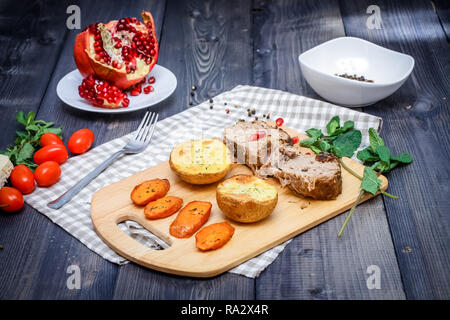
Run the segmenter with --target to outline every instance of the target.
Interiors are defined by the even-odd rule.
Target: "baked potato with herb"
[[[229,218],[235,221],[245,223],[250,223],[259,221],[265,218],[271,214],[276,206],[278,199],[278,192],[276,188],[265,180],[249,175],[240,174],[232,177],[220,183],[217,188],[216,193],[216,199],[219,207],[225,214]]]
[[[200,139],[182,143],[178,145],[172,150],[169,161],[171,169],[184,181],[193,184],[200,185],[213,183],[222,179],[228,172],[231,166],[231,155],[229,150],[220,140],[214,139]]]

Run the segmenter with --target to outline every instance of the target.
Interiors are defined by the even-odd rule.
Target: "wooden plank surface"
[[[165,117],[179,112],[189,107],[190,100],[195,105],[225,90],[229,90],[236,85],[250,83],[252,74],[251,63],[252,59],[250,2],[246,1],[168,1],[165,14],[160,53],[159,63],[173,71],[177,76],[179,85],[173,96],[161,104],[161,113]],[[129,298],[154,299],[254,299],[254,280],[228,273],[212,279],[199,280],[166,275],[159,272],[144,271],[132,263],[120,268],[114,298],[121,299]],[[192,85],[198,86],[194,96],[190,95]],[[208,290],[204,288],[216,288]]]
[[[406,294],[408,299],[448,299],[450,295],[450,278],[446,270],[450,262],[449,244],[450,180],[450,170],[447,162],[450,155],[450,129],[449,125],[450,115],[450,81],[448,75],[450,71],[450,58],[447,40],[436,15],[429,1],[377,1],[381,9],[382,30],[370,30],[361,27],[367,18],[364,14],[365,10],[372,2],[368,0],[356,3],[341,1],[341,9],[347,35],[361,37],[380,45],[412,55],[416,62],[414,70],[409,80],[392,96],[370,107],[364,108],[366,112],[382,117],[385,121],[382,135],[393,151],[398,153],[406,151],[413,155],[415,161],[406,168],[397,169],[389,175],[390,181],[390,192],[401,197],[400,202],[385,198],[385,203],[391,232]]]
[[[431,2],[433,6],[439,19],[439,21],[446,35],[447,39],[447,41],[450,41],[450,5],[449,1],[443,0],[435,0]]]
[[[142,112],[114,116],[85,113],[64,106],[56,97],[55,88],[59,79],[74,67],[71,49],[76,31],[67,31],[65,25],[67,5],[75,3],[81,7],[82,27],[92,22],[125,15],[136,16],[141,9],[150,9],[155,17],[161,44],[159,63],[173,71],[179,80],[175,94],[156,108],[163,118],[189,107],[235,85],[251,83],[300,93],[314,98],[318,97],[305,82],[298,69],[297,54],[319,43],[344,34],[358,36],[390,48],[411,54],[416,60],[416,67],[411,77],[397,93],[365,111],[385,118],[383,136],[396,152],[409,151],[416,158],[413,164],[390,174],[390,191],[401,196],[402,201],[378,198],[361,205],[341,240],[334,238],[345,216],[332,220],[296,238],[256,281],[229,273],[207,280],[169,276],[131,264],[119,267],[104,260],[42,215],[27,207],[18,214],[0,215],[0,243],[5,247],[0,252],[0,299],[26,298],[151,299],[220,299],[287,298],[301,299],[400,298],[450,298],[450,279],[446,272],[450,261],[447,246],[449,242],[449,170],[445,164],[449,156],[449,104],[448,3],[440,0],[430,1],[378,1],[383,21],[382,30],[366,30],[367,8],[372,2],[330,1],[277,2],[249,1],[105,1],[5,1],[0,2],[0,117],[3,133],[0,137],[0,149],[12,142],[17,126],[13,119],[17,110],[39,110],[38,117],[63,125],[66,140],[73,131],[82,127],[94,129],[99,144],[131,131],[141,119]],[[381,267],[382,290],[366,290],[366,267],[373,264]],[[66,268],[74,263],[81,268],[82,290],[68,290]],[[191,98],[190,87],[195,84],[199,88]],[[386,228],[385,204],[390,230]]]
[[[108,262],[91,251],[44,216],[30,208],[14,217],[22,220],[23,232],[17,229],[18,222],[11,219],[4,219],[6,224],[16,225],[5,229],[12,233],[3,238],[5,248],[1,253],[8,259],[8,267],[4,266],[5,273],[1,278],[8,290],[2,291],[6,298],[20,298],[57,299],[79,298],[100,299],[112,298],[118,266]],[[62,126],[65,142],[74,130],[86,127],[90,128],[96,135],[96,144],[100,144],[128,133],[137,127],[143,116],[143,111],[122,115],[105,115],[82,112],[65,106],[56,95],[56,84],[66,74],[76,68],[72,54],[74,39],[79,30],[71,30],[65,40],[62,51],[37,114],[37,118],[53,121]],[[99,21],[107,21],[125,16],[139,16],[141,9],[149,9],[154,15],[157,26],[157,32],[160,33],[165,6],[164,1],[135,0],[132,5],[123,6],[119,1],[111,2],[97,1],[95,2],[84,0],[75,4],[80,5],[82,26]],[[69,290],[66,286],[66,279],[71,275],[65,272],[71,264],[79,265],[81,273],[81,290]],[[66,5],[54,5],[64,17],[61,28],[65,31]],[[23,255],[21,259],[14,258],[15,251]],[[43,62],[46,56],[38,56]]]
[[[50,1],[46,2],[29,0],[19,3],[15,1],[1,1],[0,6],[0,115],[2,133],[0,137],[0,150],[13,143],[16,130],[22,130],[15,120],[15,115],[20,110],[27,111],[37,111],[57,61],[67,32],[65,26],[65,9],[70,1]],[[4,274],[0,278],[0,299],[19,298],[30,297],[33,293],[31,288],[39,271],[39,267],[44,258],[50,236],[48,232],[51,225],[45,218],[27,206],[21,213],[9,215],[0,214],[0,244],[4,247],[0,252],[0,267]],[[34,241],[34,237],[44,239],[41,241]],[[31,258],[33,252],[39,253]],[[34,220],[30,215],[37,216]]]
[[[19,128],[15,120],[16,113],[20,110],[28,111],[37,110],[41,101],[58,58],[66,32],[65,23],[65,9],[69,1],[49,1],[45,2],[33,0],[23,1],[20,6],[15,5],[18,1],[9,0],[0,2],[0,120],[2,124],[2,134],[0,138],[0,149],[2,150],[14,141],[15,133]],[[42,56],[46,58],[44,62]]]
[[[404,294],[381,197],[378,197],[359,207],[340,240],[336,236],[345,218],[345,213],[295,238],[279,256],[256,281],[257,299],[404,299]],[[305,81],[299,69],[298,55],[303,52],[325,41],[345,35],[337,1],[278,1],[259,3],[260,12],[253,30],[258,30],[259,34],[254,36],[256,51],[266,48],[272,48],[264,54],[256,55],[254,65],[262,67],[254,69],[255,84],[281,89],[312,97],[318,97]],[[384,281],[382,290],[369,290],[366,285],[367,268],[372,265],[378,265],[383,272]]]

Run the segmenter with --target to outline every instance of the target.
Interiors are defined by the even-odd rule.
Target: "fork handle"
[[[124,153],[123,149],[113,154],[102,163],[74,185],[58,198],[48,203],[47,206],[53,209],[59,209],[72,199],[76,195],[87,185],[96,177],[102,172],[113,162]]]

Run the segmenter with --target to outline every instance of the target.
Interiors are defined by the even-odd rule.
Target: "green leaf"
[[[314,137],[318,138],[323,136],[323,134],[321,130],[320,129],[312,128],[310,130],[309,128],[306,132],[309,137]]]
[[[381,161],[385,162],[387,164],[391,163],[390,162],[390,152],[389,148],[383,145],[378,145],[376,149],[376,153],[377,153]]]
[[[56,128],[49,128],[45,129],[43,133],[45,133],[49,132],[53,133],[57,135],[61,138],[62,138],[62,128],[60,127]]]
[[[379,161],[375,163],[374,163],[371,167],[373,170],[381,172],[381,171],[386,172],[388,172],[390,169],[390,163],[388,163],[383,161]]]
[[[321,153],[321,150],[315,146],[313,145],[311,145],[310,148],[313,152],[317,154]]]
[[[383,146],[385,145],[384,141],[378,134],[375,129],[371,128],[369,130],[369,139],[371,148],[373,153],[376,153],[376,150],[378,146]]]
[[[23,145],[18,154],[16,160],[18,162],[20,162],[24,160],[32,157],[35,149],[34,148],[31,144],[31,143],[28,143],[28,142]]]
[[[317,146],[320,150],[325,151],[325,152],[330,150],[331,146],[328,142],[324,141],[319,141],[314,145]]]
[[[23,111],[19,111],[16,116],[16,121],[17,121],[25,126],[27,125],[25,118],[24,113]]]
[[[378,178],[376,173],[371,168],[367,167],[366,166],[364,170],[363,179],[361,185],[361,189],[372,194],[373,195],[375,195],[379,189],[382,181]]]
[[[337,147],[336,151],[340,153],[335,155],[339,157],[345,156],[351,158],[356,150],[360,146],[362,137],[361,132],[358,130],[353,129],[340,135],[333,141],[333,146]]]
[[[30,125],[34,120],[35,118],[35,114],[36,116],[35,112],[31,111],[26,115],[26,126]]]
[[[357,152],[357,158],[363,162],[369,162],[378,161],[379,159],[378,155],[374,155],[370,150],[370,147],[367,148]]]
[[[412,156],[410,154],[406,153],[399,154],[401,155],[391,157],[391,160],[399,162],[403,164],[408,164],[412,162],[413,160]]]
[[[26,129],[30,131],[34,131],[36,132],[40,130],[40,127],[36,125],[32,124],[28,125],[27,125]]]
[[[300,141],[300,145],[304,147],[309,147],[314,144],[317,140],[317,137],[312,137],[308,138],[304,140]]]
[[[340,127],[340,120],[339,116],[334,116],[328,123],[326,127],[327,131],[327,133],[329,136],[334,135],[335,131]]]
[[[26,132],[22,131],[16,131],[16,135],[21,138],[27,138],[28,136],[28,134]]]
[[[350,120],[349,120],[345,122],[343,127],[342,128],[342,132],[344,133],[354,128],[354,122]]]

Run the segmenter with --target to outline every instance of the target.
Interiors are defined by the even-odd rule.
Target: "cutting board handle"
[[[141,208],[132,209],[130,208],[123,208],[114,212],[102,214],[99,214],[93,221],[94,228],[97,233],[107,245],[114,249],[117,253],[126,258],[133,261],[139,260],[145,256],[147,261],[155,259],[172,248],[172,240],[165,235],[161,234],[151,226],[150,222],[142,216]],[[171,246],[163,250],[156,250],[148,247],[140,243],[119,228],[118,224],[126,220],[130,220],[138,223],[150,232],[165,242]]]

